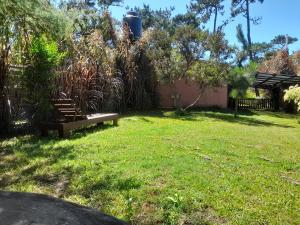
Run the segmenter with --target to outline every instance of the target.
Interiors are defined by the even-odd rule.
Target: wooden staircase
[[[77,107],[75,102],[71,99],[52,99],[51,102],[53,105],[55,109],[58,114],[58,120],[60,121],[69,122],[74,121],[85,120],[86,118],[86,117],[82,112],[79,107]]]

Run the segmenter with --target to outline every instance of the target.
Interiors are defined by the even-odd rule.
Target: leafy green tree
[[[142,25],[144,30],[146,30],[150,28],[161,29],[170,30],[172,27],[172,22],[171,18],[174,7],[173,7],[162,9],[155,10],[151,9],[149,5],[145,4],[144,3],[143,7],[135,7],[133,10],[139,14],[142,18]]]
[[[240,23],[236,28],[236,36],[238,41],[241,45],[241,49],[237,47],[233,48],[235,49],[236,65],[237,63],[238,67],[242,67],[244,62],[247,60],[247,56],[248,48],[249,48],[248,43],[245,37],[244,33],[242,29],[242,25]]]
[[[98,5],[98,6],[103,7],[105,7],[106,10],[109,6],[120,6],[123,2],[125,0],[96,0],[96,1]],[[93,0],[89,0],[90,2]]]
[[[38,38],[34,38],[31,44],[30,49],[30,66],[27,67],[23,76],[23,80],[26,88],[26,100],[32,107],[32,113],[34,121],[40,121],[48,118],[50,114],[51,110],[50,104],[49,99],[50,101],[51,94],[54,89],[54,84],[53,82],[56,75],[54,70],[60,63],[66,54],[59,52],[56,42],[48,40],[45,35]]]
[[[253,60],[253,54],[251,36],[251,20],[254,24],[258,24],[261,19],[262,18],[254,18],[250,17],[250,4],[254,3],[257,1],[261,3],[263,3],[264,0],[232,0],[232,4],[231,13],[233,17],[237,16],[237,15],[241,14],[246,18],[247,24],[247,31],[248,53],[250,60]]]
[[[148,46],[147,53],[151,60],[154,65],[158,80],[162,80],[170,82],[172,81],[174,75],[177,74],[178,68],[177,59],[177,55],[173,47],[173,36],[165,30],[155,29],[150,31],[150,30],[145,32],[142,38],[147,38],[148,35],[149,44]]]
[[[0,108],[2,108],[2,112],[10,112],[9,99],[6,88],[10,63],[25,63],[29,53],[29,44],[32,36],[36,35],[42,32],[44,32],[53,37],[60,38],[64,33],[65,23],[60,14],[50,3],[48,0],[30,0],[26,1],[20,0],[2,0],[0,3],[0,75]],[[0,111],[0,118],[3,122],[5,127],[8,128],[10,123],[9,116],[4,116]]]
[[[60,2],[60,6],[67,6],[68,8],[69,9],[74,8],[87,10],[93,8],[97,10],[101,10],[102,11],[107,10],[109,6],[118,6],[123,3],[123,0],[61,0]]]
[[[253,44],[252,42],[253,57],[253,61],[257,62],[261,62],[266,59],[266,55],[273,51],[273,45],[271,43],[263,42],[254,42]]]
[[[208,33],[203,31],[199,29],[195,29],[194,27],[185,25],[187,26],[178,27],[174,35],[174,46],[177,50],[179,54],[180,60],[182,63],[183,61],[182,71],[180,72],[181,76],[185,76],[186,74],[196,61],[204,57],[204,54],[207,49],[207,41]]]
[[[299,40],[295,37],[292,37],[288,35],[278,35],[273,39],[271,40],[271,44],[275,45],[273,46],[278,46],[279,49],[283,49],[284,48],[286,44],[292,44],[298,41]]]
[[[177,27],[174,35],[170,35],[167,31],[161,30],[155,30],[151,32],[155,34],[152,38],[150,45],[153,52],[151,57],[154,61],[155,69],[158,74],[158,78],[162,81],[167,81],[172,89],[175,106],[180,113],[184,112],[195,104],[197,103],[206,87],[220,85],[225,79],[228,69],[227,64],[216,61],[208,60],[209,61],[204,60],[205,53],[208,49],[208,32],[202,30],[191,25],[182,25]],[[195,80],[199,85],[200,94],[192,103],[191,105],[184,109],[182,109],[180,104],[181,98],[174,84],[177,80],[189,78]]]
[[[247,51],[249,47],[249,44],[246,39],[244,33],[242,29],[242,25],[241,24],[238,24],[237,28],[236,26],[236,33],[237,31],[236,35],[237,39],[242,45],[243,50]]]
[[[184,112],[188,109],[192,107],[199,101],[207,87],[216,87],[224,85],[224,84],[228,77],[228,72],[229,68],[228,64],[213,60],[200,60],[195,63],[189,71],[189,77],[196,81],[199,87],[199,95],[195,98],[191,104],[184,109],[183,110]]]
[[[200,16],[200,20],[205,23],[209,21],[212,16],[214,17],[213,28],[213,33],[216,33],[217,29],[217,19],[219,14],[222,15],[224,15],[224,6],[222,3],[225,1],[223,0],[191,0],[190,7],[189,5],[189,10],[190,10],[195,13],[195,14]]]
[[[240,25],[239,23],[236,29],[237,34],[236,35],[238,41],[241,45],[241,49],[237,47],[235,49],[236,60],[236,64],[240,67],[242,67],[243,63],[248,59],[248,50],[250,47],[248,42],[244,34],[241,23]],[[256,43],[252,43],[252,47],[253,61],[258,62],[262,61],[264,59],[265,55],[271,51],[273,46],[271,43],[261,42],[254,42]]]
[[[78,40],[82,36],[87,36],[94,32],[95,29],[103,31],[103,35],[105,40],[115,42],[114,34],[111,34],[112,28],[115,22],[110,15],[108,11],[108,6],[119,6],[124,0],[61,0],[59,7],[65,14],[69,20],[70,26],[69,36],[75,35]]]
[[[230,93],[230,96],[234,98],[242,98],[246,96],[247,91],[251,84],[251,80],[249,75],[247,74],[245,74],[245,69],[240,67],[236,67],[232,69],[229,74],[229,84],[230,84],[232,89]]]
[[[257,70],[257,68],[258,64],[254,62],[250,62],[246,67],[236,67],[230,70],[228,78],[228,82],[231,88],[230,95],[232,98],[237,99],[245,97],[248,89],[251,87],[254,81],[254,74]],[[235,104],[235,118],[237,115],[237,104]]]
[[[199,25],[198,26],[202,23],[207,23],[213,16],[213,29],[212,33],[208,36],[208,43],[207,47],[210,52],[210,58],[216,60],[225,60],[229,57],[231,49],[228,45],[228,43],[225,39],[225,35],[222,31],[224,26],[230,21],[228,20],[223,21],[221,25],[218,26],[217,22],[219,15],[224,15],[225,10],[224,9],[224,3],[223,5],[224,0],[191,0],[190,4],[188,7],[188,11],[187,15],[190,14],[195,16]]]
[[[230,46],[228,42],[225,38],[225,33],[220,31],[217,31],[219,32],[209,34],[207,42],[207,47],[210,52],[210,59],[215,61],[222,62],[227,62],[232,58],[232,54],[234,51],[234,49]]]
[[[198,16],[194,13],[190,11],[183,14],[180,14],[176,15],[173,19],[173,23],[177,26],[181,26],[185,25],[192,26],[195,28],[196,28],[200,27],[201,21],[201,19],[197,17]]]

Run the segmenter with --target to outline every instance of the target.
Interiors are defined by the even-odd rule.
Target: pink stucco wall
[[[174,90],[181,95],[181,106],[184,107],[188,106],[196,100],[200,93],[199,87],[195,81],[182,79],[184,80],[177,80],[173,85],[162,83],[164,82],[159,82],[157,86],[157,91],[159,98],[159,106],[162,108],[174,108]],[[213,87],[205,89],[201,97],[198,102],[193,107],[214,107],[227,108],[228,102],[227,104],[228,98],[228,89],[226,85],[219,87]]]

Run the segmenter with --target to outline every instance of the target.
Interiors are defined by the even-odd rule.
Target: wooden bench
[[[106,121],[113,121],[113,125],[117,125],[118,123],[119,115],[114,113],[112,114],[94,114],[87,116],[87,119],[74,121],[72,122],[44,122],[40,124],[40,127],[42,136],[48,136],[48,131],[51,130],[57,130],[60,138],[66,138],[70,136],[72,130],[73,130],[86,127],[90,125],[99,124],[97,125],[101,124]]]
[[[113,124],[116,125],[118,124],[119,115],[115,113],[106,113],[104,114],[100,113],[98,114],[84,115],[81,111],[71,99],[53,99],[52,101],[53,105],[56,110],[57,114],[57,118],[55,122],[43,122],[40,124],[41,136],[48,136],[49,130],[57,130],[60,138],[65,138],[70,136],[72,130],[86,127],[91,125],[98,124],[96,125],[102,124],[106,121],[113,121]]]

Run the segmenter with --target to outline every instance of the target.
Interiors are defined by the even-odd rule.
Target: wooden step
[[[64,114],[82,114],[74,110],[59,110],[59,113]]]
[[[73,100],[71,99],[51,99],[51,102],[59,103],[68,102],[73,102]]]
[[[69,107],[69,108],[74,107],[75,104],[67,103],[55,103],[54,106],[58,108],[62,108]]]
[[[87,118],[84,116],[75,116],[77,117],[71,116],[65,116],[65,120],[68,121],[75,121],[84,120]]]
[[[75,102],[71,99],[52,99],[51,101],[57,112],[63,117],[65,121],[75,121],[82,120],[86,119],[86,116],[81,112],[80,108],[77,107]]]
[[[76,104],[72,101],[65,100],[63,101],[51,101],[52,104]]]
[[[79,115],[84,114],[79,110],[73,110],[65,109],[56,110],[59,112],[59,113],[64,114],[75,114]]]
[[[64,115],[64,117],[69,118],[73,118],[71,117],[78,118],[85,118],[85,116],[83,115],[75,115],[67,114],[69,115]]]
[[[72,107],[74,108],[70,107],[65,107],[63,108],[57,108],[58,111],[79,111],[77,112],[82,111],[78,108],[76,108]]]

